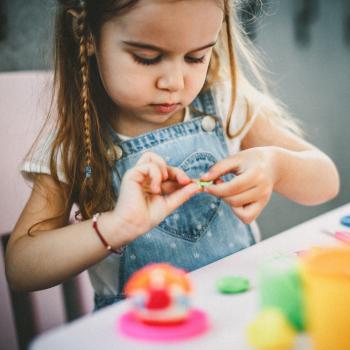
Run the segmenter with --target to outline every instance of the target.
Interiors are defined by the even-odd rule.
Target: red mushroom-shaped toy
[[[186,321],[190,310],[189,295],[191,291],[191,283],[185,271],[174,267],[165,263],[149,264],[133,274],[125,286],[125,295],[131,299],[133,307],[133,312],[137,319],[147,324],[156,325],[174,325]]]

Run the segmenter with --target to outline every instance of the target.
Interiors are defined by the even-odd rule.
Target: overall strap
[[[194,110],[193,114],[206,114],[214,116],[216,116],[216,108],[214,98],[212,93],[210,89],[200,93],[192,103],[191,106],[192,106]]]

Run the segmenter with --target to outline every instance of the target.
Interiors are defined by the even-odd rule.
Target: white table
[[[129,305],[126,300],[39,336],[31,345],[30,350],[93,349],[119,349],[181,349],[220,350],[231,349],[246,350],[251,349],[246,341],[245,332],[247,326],[256,316],[259,309],[256,283],[258,266],[264,259],[277,254],[293,254],[297,251],[306,250],[313,246],[338,245],[342,244],[332,237],[322,233],[322,229],[327,227],[347,229],[339,225],[340,217],[350,213],[350,203],[283,232],[256,245],[193,272],[190,275],[194,287],[193,302],[195,306],[204,310],[208,313],[212,327],[208,333],[188,341],[183,341],[170,344],[135,341],[120,334],[116,330],[116,321],[119,316],[128,309]],[[215,283],[218,278],[227,274],[242,275],[246,276],[250,279],[252,287],[250,291],[239,295],[223,295],[218,293],[215,288]],[[295,349],[309,349],[310,345],[308,337],[304,335],[299,335],[296,342]]]

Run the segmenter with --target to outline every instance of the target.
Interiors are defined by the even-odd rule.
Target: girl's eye
[[[205,59],[205,56],[199,57],[199,58],[188,56],[184,58],[186,59],[185,60],[189,63],[203,63]]]
[[[134,54],[132,56],[136,63],[142,64],[145,65],[150,65],[155,64],[161,61],[162,56],[161,55],[157,56],[154,58],[145,58],[138,56]]]
[[[156,64],[160,62],[162,58],[162,55],[157,56],[154,58],[144,58],[133,54],[132,56],[136,63],[138,63],[144,65],[151,65]],[[188,63],[203,63],[205,59],[205,56],[199,57],[199,58],[188,56],[186,56],[185,59]]]

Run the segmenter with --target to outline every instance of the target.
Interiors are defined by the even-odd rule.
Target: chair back
[[[20,164],[37,136],[49,110],[52,76],[52,72],[44,72],[32,71],[30,72],[20,72],[0,73],[0,157],[1,171],[0,192],[1,196],[0,207],[0,311],[1,318],[0,327],[0,349],[13,350],[26,349],[32,338],[42,332],[76,318],[91,311],[93,307],[93,291],[85,272],[61,285],[43,291],[27,293],[14,292],[9,289],[6,279],[4,265],[5,248],[10,234],[31,192],[30,184],[25,182],[20,173]]]

